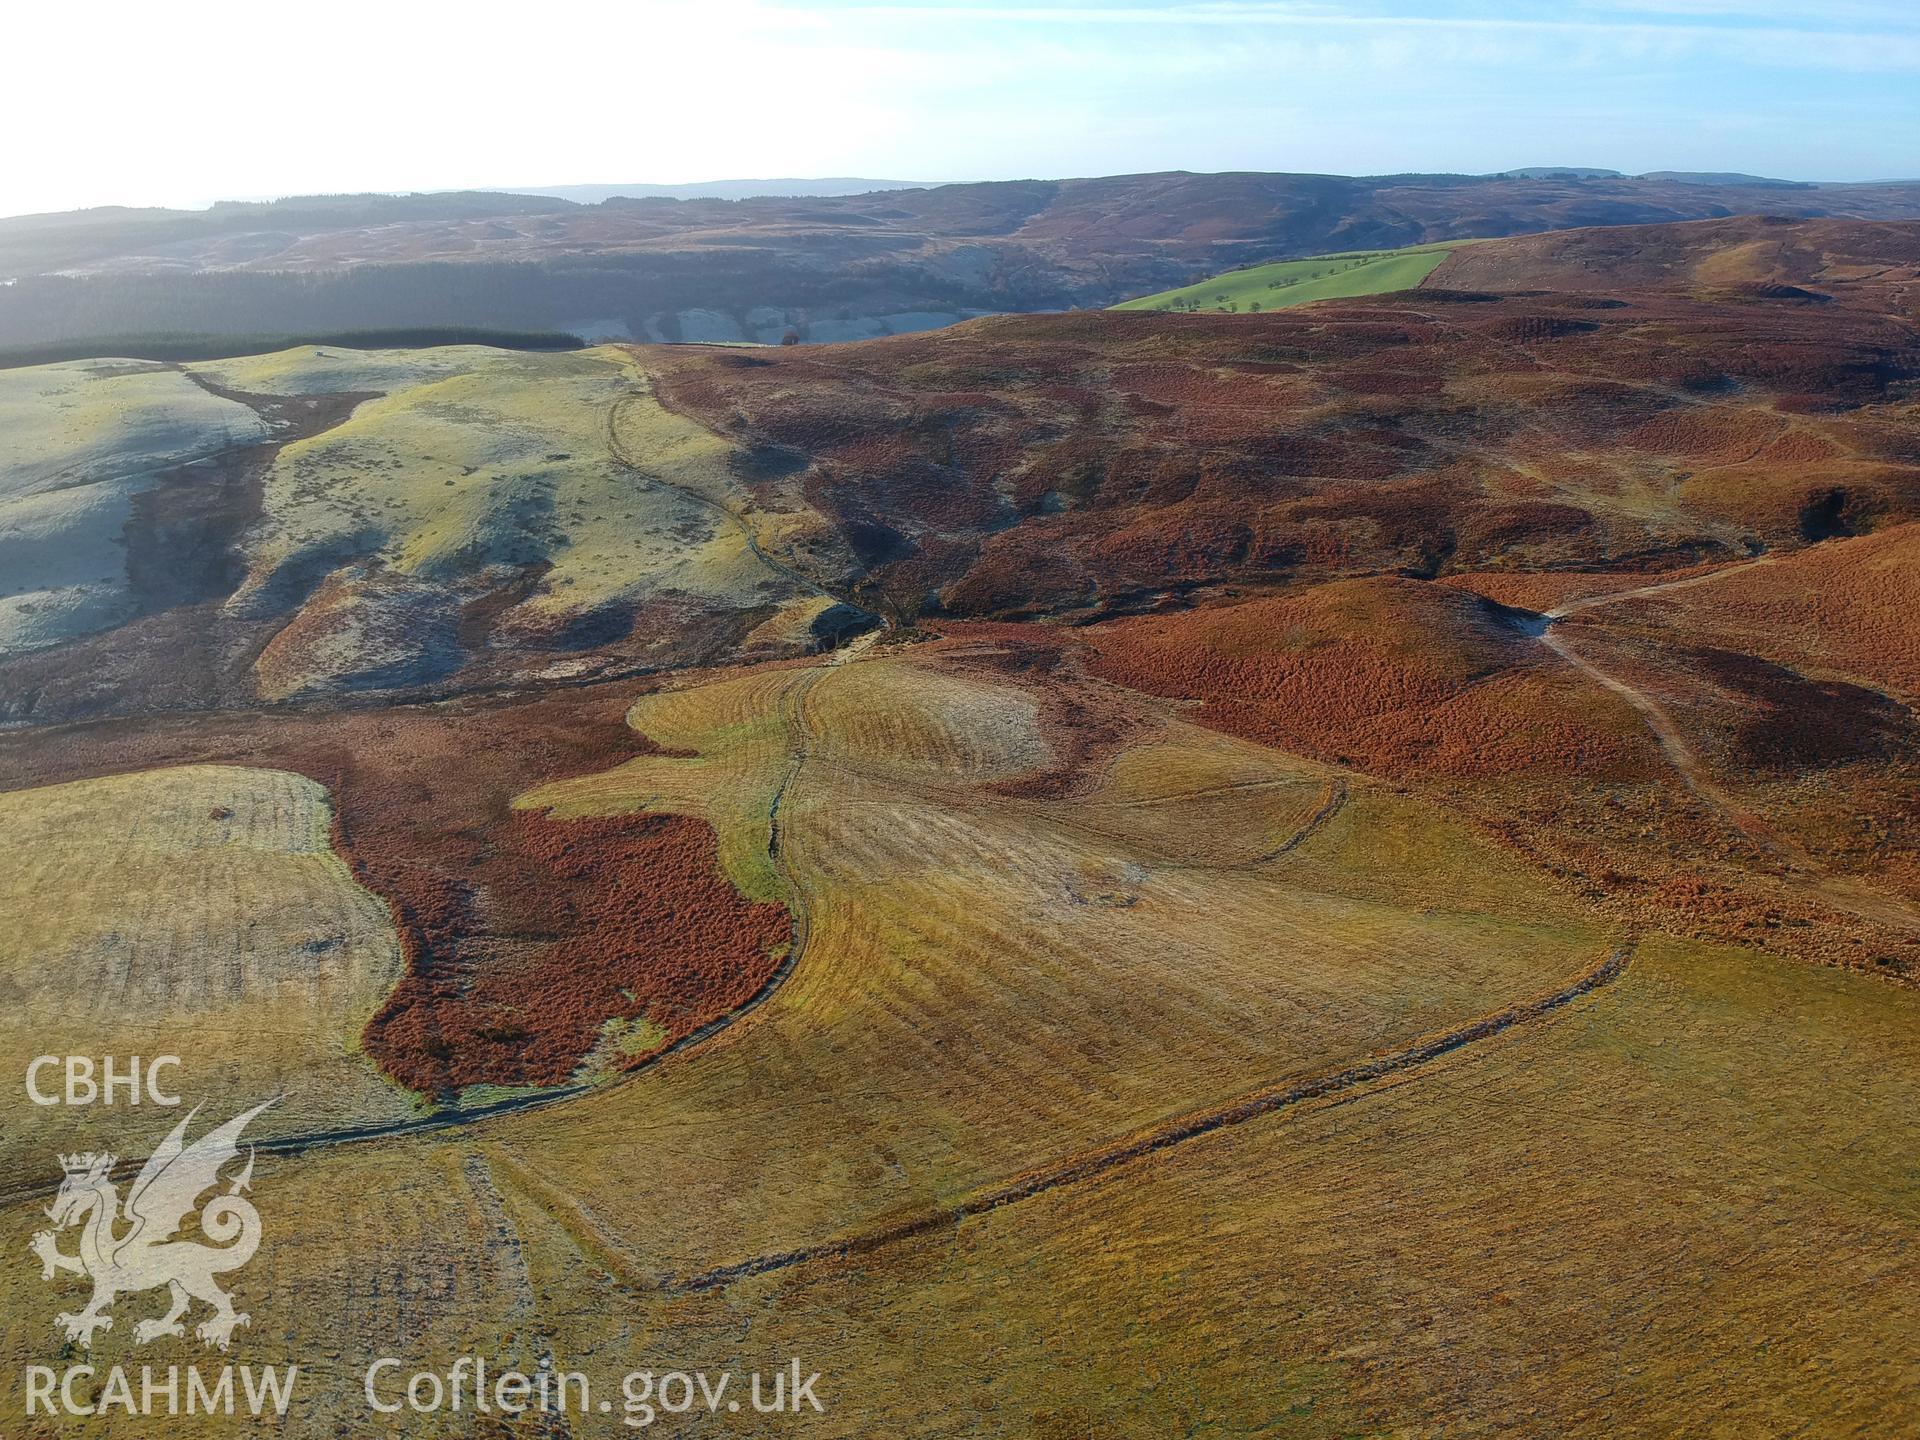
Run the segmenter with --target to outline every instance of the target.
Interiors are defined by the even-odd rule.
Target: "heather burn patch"
[[[475,1084],[550,1085],[567,1081],[604,1035],[623,1037],[605,1050],[612,1068],[635,1063],[751,999],[771,978],[791,931],[785,907],[746,902],[719,873],[712,827],[692,817],[642,815],[559,820],[519,811],[497,829],[479,881],[440,874],[400,882],[396,910],[403,921],[409,972],[366,1029],[366,1047],[388,1073],[411,1089],[438,1094]],[[482,907],[496,915],[491,933],[472,922]],[[510,931],[556,931],[547,939]]]

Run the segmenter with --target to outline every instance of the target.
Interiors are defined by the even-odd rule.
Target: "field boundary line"
[[[1312,816],[1290,836],[1254,861],[1256,865],[1268,864],[1290,853],[1311,838],[1344,809],[1350,797],[1350,789],[1346,780],[1337,776],[1328,779],[1323,787],[1321,804]]]
[[[1619,978],[1629,966],[1638,942],[1632,936],[1615,945],[1603,960],[1556,990],[1429,1035],[1406,1046],[1320,1075],[1276,1081],[1214,1107],[1164,1121],[1105,1146],[1077,1153],[1051,1165],[1023,1173],[957,1203],[855,1235],[755,1257],[661,1282],[662,1292],[688,1294],[723,1289],[742,1279],[821,1261],[854,1259],[1079,1182],[1202,1137],[1307,1102],[1347,1091],[1411,1069],[1521,1025],[1542,1019]]]
[[[679,1056],[726,1031],[766,1003],[796,969],[808,942],[809,916],[804,894],[781,852],[781,805],[792,783],[812,757],[811,734],[805,714],[805,694],[829,672],[825,663],[803,669],[781,698],[780,712],[786,721],[790,749],[787,767],[773,792],[768,813],[767,854],[786,889],[793,926],[788,952],[753,996],[604,1082],[577,1081],[476,1106],[451,1106],[397,1120],[249,1140],[249,1148],[261,1154],[293,1156],[332,1146],[404,1138],[481,1125],[488,1120],[545,1109],[627,1084],[671,1058]],[[52,1194],[61,1182],[57,1179],[0,1188],[0,1208]],[[120,1180],[130,1179],[140,1166],[130,1159],[117,1166],[112,1174]]]

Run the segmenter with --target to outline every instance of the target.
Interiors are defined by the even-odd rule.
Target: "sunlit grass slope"
[[[169,367],[107,359],[0,371],[0,658],[117,625],[134,613],[124,533],[133,515],[135,498],[155,483],[160,471],[266,438],[267,426],[247,406],[209,393]]]
[[[791,1269],[653,1308],[647,1348],[691,1352],[711,1368],[800,1353],[847,1397],[825,1433],[1159,1436],[1551,1435],[1892,1435],[1920,1426],[1911,1376],[1919,1200],[1910,1156],[1919,1137],[1914,1005],[1870,981],[1726,950],[1653,940],[1623,979],[1548,1023],[1454,1055],[1373,1094],[1257,1121],[851,1262]],[[521,1203],[536,1270],[562,1277],[572,1353],[617,1355],[633,1345],[606,1316],[628,1303],[536,1205]]]
[[[1455,241],[1396,250],[1341,252],[1229,271],[1194,284],[1126,301],[1110,308],[1124,310],[1250,312],[1283,308],[1326,299],[1348,298],[1416,288],[1455,249],[1466,242]]]
[[[689,758],[649,756],[522,797],[560,815],[694,809],[717,824],[723,862],[747,894],[786,893],[806,915],[805,946],[793,974],[768,1002],[700,1055],[512,1132],[512,1150],[529,1174],[570,1173],[598,1215],[623,1228],[645,1212],[650,1263],[683,1273],[837,1235],[958,1197],[1112,1135],[1499,1005],[1580,971],[1606,953],[1608,936],[1500,851],[1421,805],[1358,781],[1344,806],[1331,802],[1334,772],[1176,721],[1115,761],[1096,789],[1055,799],[1010,796],[1005,783],[1048,763],[1053,747],[1028,691],[919,660],[890,658],[768,673],[643,699],[631,723]],[[585,1141],[640,1125],[650,1134],[648,1174],[636,1176],[619,1149]]]
[[[255,1128],[289,1133],[406,1112],[406,1102],[357,1055],[358,1032],[400,973],[399,950],[384,902],[357,885],[330,843],[331,808],[322,787],[284,771],[189,765],[0,795],[0,972],[0,1063],[18,1084],[32,1056],[53,1055],[181,1057],[165,1080],[186,1103],[236,1111],[278,1094],[286,1097]],[[128,1153],[157,1140],[176,1117],[154,1107],[127,1108],[124,1093],[114,1109],[16,1106],[0,1158],[9,1177],[23,1180],[53,1168],[52,1149],[110,1148]],[[41,1089],[58,1088],[58,1070],[42,1073]]]
[[[324,347],[208,364],[200,368],[223,383],[270,394],[378,391],[340,425],[286,446],[265,478],[262,520],[245,539],[249,574],[228,605],[238,615],[304,612],[262,653],[258,680],[266,698],[431,678],[459,662],[454,636],[462,605],[518,579],[530,588],[500,616],[498,633],[525,643],[566,642],[569,633],[625,633],[634,611],[654,602],[745,610],[793,599],[795,582],[760,559],[715,499],[728,485],[731,448],[700,427],[662,411],[629,353],[613,348],[550,355],[461,346],[415,352],[353,352]]]

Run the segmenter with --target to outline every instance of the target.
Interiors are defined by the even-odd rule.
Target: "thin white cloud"
[[[1123,6],[884,4],[839,7],[827,12],[772,8],[770,15],[796,18],[802,26],[856,15],[873,23],[1071,26],[1084,30],[1103,28],[1168,28],[1321,31],[1336,35],[1378,33],[1420,37],[1423,45],[1442,35],[1532,42],[1539,48],[1527,51],[1486,49],[1488,61],[1587,51],[1630,55],[1717,56],[1725,60],[1782,67],[1876,71],[1920,69],[1920,22],[1887,29],[1832,29],[1772,24],[1730,25],[1468,15],[1457,16],[1331,13],[1315,8],[1256,0],[1204,0],[1194,4]],[[1714,4],[1718,0],[1671,0],[1675,4]]]
[[[1803,27],[1810,21],[1885,27],[1900,31],[1920,29],[1920,12],[1911,3],[1886,3],[1882,0],[1821,0],[1815,5],[1803,0],[1580,0],[1580,9],[1615,13],[1756,20],[1777,24],[1783,22]]]

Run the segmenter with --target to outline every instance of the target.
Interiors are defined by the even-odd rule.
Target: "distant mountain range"
[[[151,333],[224,336],[457,326],[655,341],[838,341],[924,329],[985,312],[1088,309],[1189,284],[1231,268],[1327,253],[1600,226],[1641,225],[1757,214],[1878,220],[1920,220],[1920,184],[1818,184],[1699,174],[1638,176],[1556,170],[1499,175],[1413,174],[1383,176],[1173,172],[1080,179],[1007,181],[736,199],[621,195],[584,205],[564,196],[474,192],[304,197],[191,211],[105,209],[0,221],[1,348]],[[847,179],[791,183],[872,187],[889,182]]]
[[[836,197],[908,189],[930,188],[943,182],[895,180],[849,177],[813,178],[726,179],[675,185],[643,183],[502,187],[510,193],[552,197],[580,204],[596,204],[615,198],[692,200],[701,199],[738,200],[760,198]]]
[[[1790,189],[1816,188],[1814,182],[1794,181],[1736,172],[1655,171],[1633,175],[1605,168],[1541,166],[1520,168],[1499,172],[1492,178],[1521,179],[1632,180],[1726,187],[1744,187]]]

